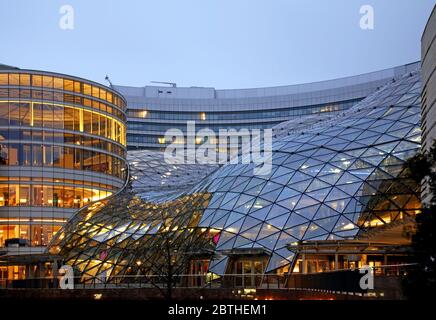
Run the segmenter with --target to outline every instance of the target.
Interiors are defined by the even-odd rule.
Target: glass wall
[[[125,146],[126,142],[125,114],[121,111],[125,108],[125,102],[123,98],[109,89],[76,79],[62,76],[23,71],[22,73],[0,73],[0,165],[32,167],[59,168],[99,172],[124,179],[126,175],[124,171],[126,152]]]
[[[0,225],[0,247],[4,246],[6,240],[11,239],[20,239],[27,240],[28,246],[46,246],[51,240],[56,233],[61,229],[61,225],[46,224],[42,224],[14,224]],[[63,219],[62,223],[65,222]]]
[[[80,187],[58,184],[58,185],[13,183],[0,183],[0,207],[5,206],[40,206],[66,208],[79,208],[87,204],[92,201],[96,201],[104,198],[112,194],[112,192],[95,188]]]
[[[78,209],[93,202],[107,197],[117,191],[126,179],[126,129],[125,100],[112,89],[80,79],[62,75],[31,71],[20,70],[15,72],[0,71],[0,246],[6,246],[5,241],[9,239],[21,239],[16,243],[8,242],[8,246],[45,246],[71,215]]]
[[[283,121],[271,121],[260,123],[236,123],[238,124],[228,123],[213,124],[195,123],[196,131],[206,128],[208,128],[217,132],[221,129],[234,129],[238,130],[243,129],[259,129],[270,128],[274,125],[278,124]],[[186,133],[187,129],[187,125],[186,122],[181,124],[180,123],[172,124],[151,123],[141,122],[133,122],[133,121],[128,124],[128,130],[135,130],[147,132],[154,132],[159,133],[164,135],[165,132],[170,129],[178,129]],[[129,134],[128,139],[131,135],[133,134]]]
[[[82,101],[80,98],[85,96],[99,102],[103,103],[102,109],[108,109],[110,105],[124,111],[126,107],[125,101],[119,95],[114,93],[106,88],[91,83],[83,82],[79,79],[65,78],[67,77],[62,75],[54,76],[46,74],[24,73],[0,73],[0,86],[18,86],[40,88],[40,90],[57,92],[64,91],[68,93],[78,101]],[[111,108],[109,113],[113,113]],[[122,111],[119,115],[123,115]],[[51,99],[43,99],[46,100],[53,100]]]
[[[32,167],[55,168],[61,168],[65,169],[91,171],[111,175],[121,179],[125,179],[125,172],[123,162],[123,158],[98,151],[89,150],[76,146],[73,147],[49,144],[6,143],[0,141],[0,165]]]
[[[130,107],[127,111],[129,132],[127,135],[127,143],[130,149],[135,149],[146,144],[148,149],[158,149],[162,150],[169,141],[165,141],[163,137],[166,131],[174,128],[186,133],[186,121],[196,121],[195,126],[197,131],[206,128],[210,129],[217,132],[221,129],[233,129],[237,130],[244,129],[265,129],[270,128],[282,122],[295,118],[325,113],[334,114],[338,114],[358,103],[363,98],[357,98],[330,103],[306,105],[302,106],[288,106],[292,103],[287,99],[274,102],[263,101],[253,102],[253,110],[236,111],[242,107],[247,107],[247,103],[241,104],[234,104],[231,102],[222,102],[226,107],[232,106],[235,111],[209,111],[212,107],[216,107],[216,103],[211,103],[206,101],[202,112],[188,111],[178,111],[183,109],[184,105],[174,101],[172,106],[177,106],[177,111],[171,111],[155,110],[158,108],[167,107],[167,104],[160,105],[155,103],[150,103],[150,108],[145,107],[136,102],[131,102]],[[188,108],[192,107],[189,103],[185,103]]]
[[[277,109],[266,105],[264,109],[243,111],[210,112],[206,111],[210,108],[210,105],[204,105],[205,112],[164,111],[160,110],[140,109],[128,109],[127,113],[128,117],[147,119],[174,120],[197,120],[201,121],[210,120],[233,120],[260,119],[271,118],[290,117],[345,110],[363,99],[353,99],[333,103],[303,106],[297,107],[285,107]]]
[[[121,121],[102,113],[64,105],[51,103],[45,103],[9,101],[2,101],[0,97],[0,126],[25,126],[39,128],[57,129],[75,131],[100,136],[117,142],[122,145],[126,145],[125,136],[125,126]]]

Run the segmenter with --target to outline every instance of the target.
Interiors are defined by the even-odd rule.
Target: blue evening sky
[[[84,0],[40,1],[0,0],[0,62],[24,68],[53,71],[75,75],[104,83],[104,78],[107,73],[115,84],[142,86],[153,80],[176,82],[180,86],[213,86],[217,88],[242,88],[292,84],[324,80],[363,73],[420,60],[420,37],[436,0],[262,0],[174,0],[136,1]],[[359,28],[360,7],[365,4],[373,5],[375,13],[375,29],[363,31]],[[73,30],[63,30],[59,27],[60,7],[65,4],[73,5],[75,17]]]

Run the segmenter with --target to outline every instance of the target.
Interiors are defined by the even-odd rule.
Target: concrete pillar
[[[335,260],[334,265],[335,270],[339,270],[339,262],[338,255],[336,252],[335,256]]]
[[[58,283],[58,277],[59,273],[58,270],[59,268],[57,259],[52,262],[52,270],[53,284],[54,288],[58,288],[59,284]]]
[[[384,266],[388,265],[388,258],[387,254],[384,254],[384,259],[383,264]],[[386,268],[382,268],[382,271],[383,275],[386,275]]]
[[[56,260],[54,260],[52,264],[52,274],[54,278],[58,277],[58,261]]]
[[[26,264],[28,265],[25,265],[25,278],[28,279],[32,279],[33,277],[32,266],[30,264]]]
[[[46,277],[45,276],[46,271],[45,267],[45,263],[41,263],[40,266],[40,272],[39,274],[41,275],[38,275],[42,278]]]
[[[305,255],[306,254],[302,254],[302,274],[306,274],[307,272],[307,261]]]

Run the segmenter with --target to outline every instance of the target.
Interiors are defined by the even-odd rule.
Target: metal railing
[[[227,274],[221,277],[212,279],[210,274],[179,274],[170,276],[164,275],[131,275],[94,278],[79,277],[69,278],[68,281],[74,280],[74,289],[113,289],[136,288],[155,288],[166,289],[169,285],[173,288],[256,288],[260,287],[265,288],[283,288],[285,284],[285,280],[286,276],[282,275],[268,274]],[[21,289],[30,288],[35,289],[60,288],[61,277],[37,277],[26,279],[0,279],[0,289]]]
[[[170,276],[168,275],[130,275],[86,278],[85,276],[69,278],[68,281],[74,280],[74,289],[114,289],[137,288],[155,288],[164,289],[170,286],[173,288],[250,288],[273,289],[306,289],[310,290],[322,288],[335,287],[331,282],[344,281],[342,276],[354,272],[358,275],[360,269],[342,269],[331,271],[305,274],[299,273],[289,274],[267,274],[263,273],[241,274],[226,274],[220,277],[212,278],[210,274],[179,274]],[[0,279],[0,289],[20,289],[31,288],[33,289],[60,288],[61,276],[57,277],[38,277],[26,279]],[[399,265],[388,265],[376,267],[372,267],[375,278],[380,277],[402,277],[412,268],[417,264],[401,264]]]
[[[308,291],[314,291],[337,294],[358,295],[377,295],[377,291],[384,295],[386,291],[395,291],[395,293],[401,292],[401,279],[405,277],[411,270],[417,267],[417,264],[412,264],[404,264],[377,266],[365,266],[361,268],[335,270],[324,272],[301,274],[293,274],[288,277],[286,285],[289,289]],[[362,277],[367,275],[371,271],[373,278],[373,288],[361,285]]]

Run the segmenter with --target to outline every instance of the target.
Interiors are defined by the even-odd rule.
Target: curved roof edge
[[[4,64],[1,64],[0,62],[0,70],[16,70],[20,68],[17,67]]]
[[[88,83],[110,91],[118,96],[126,103],[128,103],[122,93],[117,90],[114,86],[108,86],[99,82],[81,77],[69,74],[44,70],[32,69],[27,69],[6,65],[0,63],[0,71],[7,72],[27,73],[36,74],[48,75],[71,79]]]
[[[300,84],[269,87],[238,89],[221,89],[217,90],[212,87],[178,87],[154,86],[134,87],[130,86],[114,85],[116,89],[126,96],[153,98],[197,99],[220,99],[251,98],[297,94],[309,92],[328,90],[364,84],[370,82],[394,78],[406,73],[420,69],[420,61],[416,61],[411,63],[381,70],[362,74],[329,80]]]

